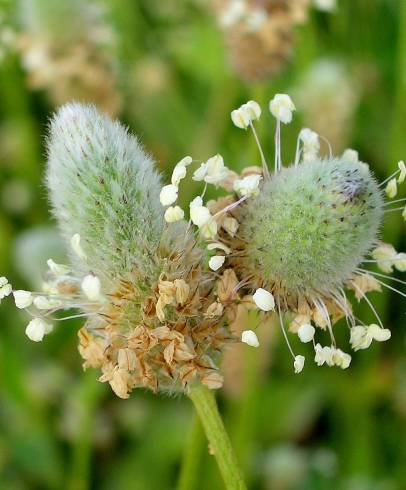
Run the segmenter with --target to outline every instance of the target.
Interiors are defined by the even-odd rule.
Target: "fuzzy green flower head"
[[[247,262],[253,273],[260,271],[259,283],[277,283],[284,294],[295,296],[298,291],[308,296],[323,292],[328,293],[342,286],[351,276],[354,270],[376,243],[378,230],[383,216],[383,200],[382,193],[367,167],[359,162],[349,162],[342,158],[330,158],[325,160],[315,159],[297,167],[284,168],[264,184],[258,197],[247,203],[246,213],[240,229],[241,236],[246,239]]]
[[[122,275],[137,270],[144,276],[155,272],[153,257],[159,245],[163,228],[163,211],[159,203],[160,178],[151,159],[142,148],[137,140],[120,124],[101,114],[93,107],[72,103],[62,107],[51,121],[48,142],[48,164],[46,180],[53,211],[67,242],[78,233],[82,239],[81,245],[87,257],[87,265],[94,271],[108,271]]]

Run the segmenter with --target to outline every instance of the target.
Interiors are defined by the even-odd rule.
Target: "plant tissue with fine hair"
[[[120,275],[137,271],[146,276],[157,272],[153,257],[159,245],[163,227],[163,211],[159,201],[160,179],[153,162],[133,136],[122,125],[99,113],[93,106],[76,103],[72,103],[61,107],[52,120],[47,143],[48,161],[46,180],[54,215],[57,219],[64,236],[69,241],[74,234],[80,234],[83,249],[87,256],[88,267]]]

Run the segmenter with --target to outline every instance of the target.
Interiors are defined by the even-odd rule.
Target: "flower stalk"
[[[193,413],[193,418],[184,448],[179,477],[177,484],[176,490],[194,490],[198,484],[198,479],[201,456],[205,448],[205,437],[200,419],[196,413]]]
[[[228,435],[226,431],[221,417],[219,413],[213,390],[209,389],[200,383],[196,383],[190,389],[188,395],[194,405],[202,424],[214,456],[215,457],[225,485],[226,490],[246,490],[246,486],[238,463]]]

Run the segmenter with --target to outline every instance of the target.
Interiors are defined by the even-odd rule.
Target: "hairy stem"
[[[222,476],[227,490],[246,490],[246,486],[243,480],[242,474],[219,412],[213,391],[200,384],[193,385],[189,392],[189,396],[194,405],[203,427]]]

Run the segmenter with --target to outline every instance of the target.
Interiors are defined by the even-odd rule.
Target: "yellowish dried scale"
[[[201,256],[187,257],[181,255],[166,259],[167,268],[149,295],[139,304],[139,293],[133,290],[133,283],[121,284],[120,290],[108,295],[109,299],[105,306],[98,310],[98,315],[90,319],[79,333],[81,355],[85,360],[85,367],[102,368],[101,381],[108,381],[118,396],[125,398],[135,386],[170,392],[181,390],[192,380],[200,379],[202,383],[213,389],[222,386],[223,378],[218,370],[221,353],[226,343],[236,341],[225,323],[224,309],[237,299],[232,292],[236,285],[235,275],[226,272],[219,280],[212,274],[203,272],[200,265]],[[141,319],[135,323],[131,322],[132,314],[128,312],[128,305],[134,306],[134,295],[142,313]],[[179,268],[187,263],[188,273],[179,274]]]

